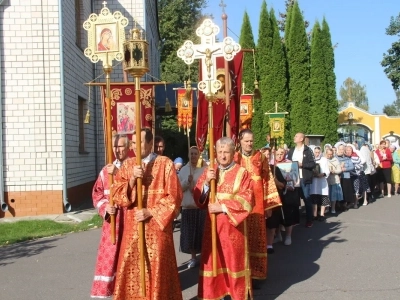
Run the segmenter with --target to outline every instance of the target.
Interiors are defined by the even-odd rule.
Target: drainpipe
[[[60,60],[60,86],[61,114],[62,136],[62,186],[63,192],[62,190],[63,203],[65,211],[69,212],[71,209],[71,205],[68,201],[67,192],[67,179],[66,156],[66,143],[65,132],[66,128],[65,123],[65,102],[64,79],[64,55],[63,50],[64,52],[63,39],[63,27],[62,0],[58,0],[59,11],[58,15],[59,21],[59,38]]]
[[[2,98],[2,86],[1,81],[2,83],[1,76],[2,72],[1,67],[1,60],[0,63],[0,202],[1,210],[4,212],[8,211],[8,206],[5,202],[4,197],[4,188],[3,167],[3,161],[4,163],[3,156],[3,145],[2,140],[3,142],[3,132],[2,127],[3,129],[2,123],[3,125],[2,112],[3,103]],[[2,57],[1,48],[0,46],[0,57]],[[0,5],[2,4],[4,0],[0,0]]]

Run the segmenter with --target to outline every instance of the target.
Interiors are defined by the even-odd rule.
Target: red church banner
[[[226,121],[230,124],[231,130],[231,138],[236,142],[240,126],[239,113],[239,99],[241,91],[241,83],[243,60],[243,52],[240,52],[235,56],[233,60],[228,62],[230,79],[225,80],[225,85],[216,93],[216,100],[213,104],[213,125],[215,142],[220,138],[224,136],[224,126]],[[196,143],[200,150],[203,151],[207,141],[208,127],[208,103],[203,92],[199,92],[197,108],[196,139]],[[221,75],[225,79],[224,60],[223,56],[216,59],[217,79],[221,80]],[[225,98],[225,93],[227,90],[230,94],[230,102],[228,108],[226,107]]]
[[[253,95],[251,94],[244,94],[240,96],[240,115],[241,129],[243,129],[250,128],[251,124],[252,117],[253,111],[252,99]]]
[[[181,88],[183,89],[177,89],[177,94],[176,98],[177,100],[178,116],[177,114],[178,122],[178,127],[183,128],[187,133],[190,129],[192,125],[193,121],[193,108],[192,91],[190,88],[189,92],[187,89]]]
[[[113,134],[127,134],[130,140],[132,139],[132,135],[136,128],[135,109],[135,85],[127,83],[123,85],[120,84],[116,85],[111,84],[110,88],[111,90],[111,128]],[[153,113],[154,89],[152,85],[141,85],[140,93],[142,129],[144,127],[154,129],[153,120],[154,118]],[[105,86],[101,86],[102,103],[104,136],[105,143],[106,145],[106,131],[105,127],[106,115],[106,90]],[[135,156],[132,149],[130,146],[129,156]]]

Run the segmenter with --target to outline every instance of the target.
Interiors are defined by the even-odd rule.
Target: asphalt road
[[[349,299],[400,299],[400,196],[380,199],[373,204],[343,213],[336,217],[331,217],[324,223],[317,222],[309,229],[299,225],[294,228],[291,247],[275,243],[275,253],[269,256],[269,277],[259,290],[255,290],[255,299],[311,300],[320,299],[344,300]],[[100,229],[59,236],[27,242],[0,248],[0,300],[88,300],[92,281],[97,250],[100,234]],[[197,289],[198,268],[188,270],[185,263],[190,257],[177,251],[177,260],[184,300],[196,299]],[[174,233],[176,248],[178,250],[179,230]]]

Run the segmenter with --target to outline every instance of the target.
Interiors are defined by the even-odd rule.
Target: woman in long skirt
[[[191,254],[191,258],[188,263],[188,268],[194,268],[198,263],[195,255],[201,252],[202,239],[205,217],[207,212],[206,210],[202,210],[197,207],[193,198],[193,189],[196,184],[198,179],[203,172],[204,167],[197,167],[198,162],[200,155],[199,149],[196,147],[190,147],[189,156],[190,161],[180,171],[178,176],[182,187],[183,193],[182,208],[181,225],[180,248],[181,252]]]

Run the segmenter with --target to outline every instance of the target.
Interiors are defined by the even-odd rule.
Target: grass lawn
[[[81,231],[97,228],[102,226],[102,219],[97,214],[90,220],[72,224],[66,223],[60,223],[49,220],[37,220],[21,221],[9,223],[0,223],[0,247],[6,245],[40,238]]]

